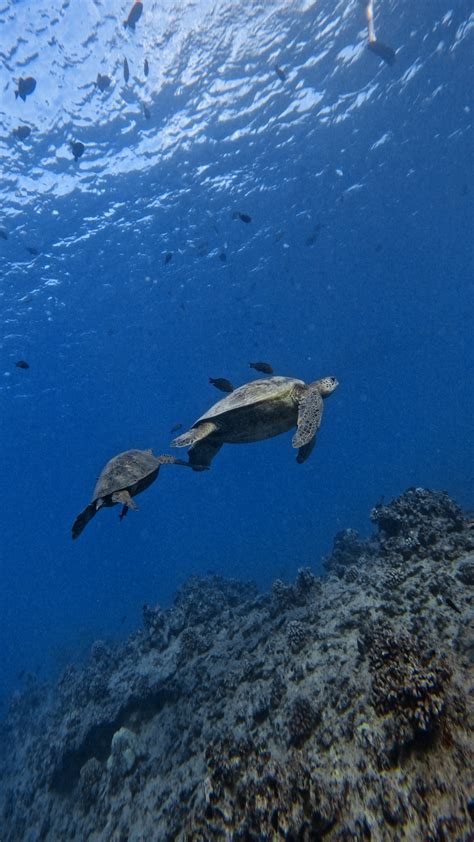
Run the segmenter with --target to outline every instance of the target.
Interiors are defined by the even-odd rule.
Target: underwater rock
[[[412,488],[391,503],[376,506],[372,515],[378,531],[365,541],[350,529],[338,534],[323,577],[317,579],[309,567],[301,568],[292,584],[276,580],[269,594],[259,594],[255,585],[217,576],[191,577],[178,592],[170,609],[144,605],[143,626],[122,643],[96,640],[85,664],[68,666],[54,687],[30,680],[14,698],[0,729],[0,835],[11,842],[40,839],[44,842],[135,839],[138,827],[142,838],[176,842],[220,842],[224,840],[291,840],[337,842],[344,840],[468,840],[472,825],[471,771],[474,766],[472,734],[468,727],[473,705],[465,690],[472,684],[473,636],[469,626],[474,572],[474,535],[470,524],[447,494]]]
[[[137,744],[136,735],[132,733],[129,729],[122,727],[113,734],[111,745],[111,753],[107,760],[107,769],[112,777],[124,777],[130,773],[136,761],[137,751]]]

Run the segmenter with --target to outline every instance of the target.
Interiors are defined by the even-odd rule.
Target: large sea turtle
[[[323,411],[323,399],[332,393],[338,385],[336,377],[326,377],[309,384],[291,377],[275,376],[267,379],[259,379],[239,387],[226,397],[215,404],[195,422],[190,430],[174,439],[171,444],[175,447],[189,447],[189,462],[195,471],[209,466],[213,458],[224,443],[246,443],[266,439],[288,431],[297,425],[292,441],[293,447],[298,448],[297,462],[302,463],[308,458],[314,446]]]
[[[121,453],[109,460],[100,474],[95,486],[91,502],[77,517],[72,527],[72,538],[76,539],[101,507],[109,507],[119,503],[123,504],[120,519],[124,517],[130,507],[136,511],[138,507],[132,498],[150,486],[157,477],[162,464],[176,464],[188,466],[187,462],[178,459],[170,455],[155,456],[151,449],[145,450],[132,449]]]

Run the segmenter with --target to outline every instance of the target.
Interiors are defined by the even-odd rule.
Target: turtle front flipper
[[[205,439],[199,442],[189,450],[189,465],[196,471],[208,470],[214,457],[222,447],[221,443],[212,441],[212,439]]]
[[[158,455],[157,459],[160,464],[172,464],[190,467],[189,462],[180,459],[168,454],[163,454],[159,456]]]
[[[132,498],[128,490],[124,489],[117,492],[114,492],[111,496],[113,503],[122,503],[125,508],[130,508],[134,510],[134,511],[138,511],[139,508]],[[122,519],[126,513],[123,510],[120,519]]]
[[[303,396],[299,402],[298,409],[297,430],[292,439],[292,446],[296,448],[302,448],[310,443],[315,436],[321,422],[323,410],[323,400],[318,386],[308,386]],[[310,451],[305,453],[303,460],[309,456]]]
[[[298,449],[298,454],[296,460],[298,464],[301,464],[307,460],[311,454],[313,450],[316,443],[316,434],[309,442]]]
[[[72,540],[77,539],[91,519],[93,518],[97,511],[95,502],[88,505],[76,518],[72,527]]]

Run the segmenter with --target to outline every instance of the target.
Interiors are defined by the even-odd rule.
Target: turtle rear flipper
[[[174,439],[171,443],[171,447],[191,447],[195,444],[208,436],[216,430],[216,425],[214,422],[208,421],[199,424],[183,434]]]
[[[303,396],[299,402],[298,409],[297,430],[292,439],[292,446],[296,448],[301,448],[309,443],[314,437],[321,423],[323,408],[323,400],[318,386],[313,385],[308,387]],[[304,459],[310,454],[308,452]]]
[[[212,439],[206,439],[199,442],[190,449],[189,454],[189,465],[196,471],[200,471],[207,470],[210,466],[211,462],[222,446],[222,444],[212,441]]]
[[[73,540],[77,539],[91,519],[93,518],[97,511],[95,502],[88,505],[76,518],[72,527],[72,536]]]

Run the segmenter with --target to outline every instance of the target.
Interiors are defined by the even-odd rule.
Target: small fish
[[[143,112],[146,119],[148,120],[151,118],[151,114],[147,106],[144,105],[143,108]]]
[[[128,83],[129,77],[129,67],[128,63],[127,58],[124,58],[123,67],[123,74],[125,82],[126,83]]]
[[[27,139],[31,133],[31,128],[25,125],[19,125],[14,131],[15,136],[22,141]]]
[[[173,433],[181,429],[182,429],[183,425],[181,423],[177,423],[171,428],[170,433]]]
[[[247,224],[249,224],[252,220],[251,216],[245,213],[239,212],[234,212],[232,218],[235,219],[239,219],[243,222]]]
[[[25,102],[27,96],[31,95],[34,91],[36,87],[36,80],[32,77],[28,77],[24,78],[20,77],[18,81],[18,89],[15,93],[15,100],[19,97]]]
[[[221,391],[229,393],[233,392],[234,388],[230,381],[224,378],[209,378],[209,382]]]
[[[263,362],[249,362],[249,366],[257,371],[268,374],[273,374],[273,369],[271,365],[267,363]]]
[[[217,256],[219,256],[219,260],[224,263],[227,261],[227,256],[225,251],[223,251]]]
[[[78,141],[70,143],[71,150],[76,161],[82,156],[85,150],[84,144]]]
[[[385,44],[377,39],[373,40],[369,40],[367,45],[369,50],[376,54],[378,56],[390,66],[394,66],[396,55],[395,50],[391,47]]]
[[[142,14],[143,10],[143,3],[137,0],[132,7],[129,13],[127,18],[124,22],[124,27],[127,28],[128,27],[134,30],[136,24],[140,18]]]
[[[449,596],[445,596],[445,600],[448,606],[454,610],[455,612],[460,614],[462,613],[460,609],[459,608]]]
[[[96,86],[102,91],[107,90],[110,85],[111,81],[110,77],[104,74],[97,74]]]
[[[208,255],[210,250],[210,246],[208,241],[201,241],[197,246],[197,252],[199,256],[203,257]]]
[[[312,233],[305,241],[305,245],[307,246],[311,246],[315,244],[318,238],[319,234],[322,229],[323,225],[319,222],[315,227]]]
[[[26,247],[26,248],[29,253],[33,256],[38,256],[40,252],[39,251],[37,248],[29,246]]]
[[[171,252],[167,252],[165,255],[164,260],[164,264],[166,265],[171,261],[173,257],[173,253]]]
[[[277,65],[276,66],[275,64],[274,69],[276,73],[282,82],[286,81],[286,75],[284,71]]]
[[[0,238],[4,240],[8,240],[8,234],[5,230],[1,229],[0,230]]]
[[[144,74],[146,78],[149,74],[149,64],[147,59],[145,57],[144,64]]]
[[[15,366],[21,369],[29,369],[29,363],[24,360],[18,360],[15,364]]]

